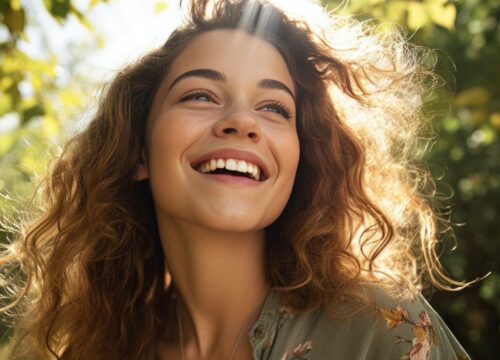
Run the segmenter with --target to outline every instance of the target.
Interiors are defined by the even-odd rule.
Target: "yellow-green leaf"
[[[76,8],[72,5],[70,5],[70,11],[73,15],[77,17],[77,18],[80,22],[88,31],[92,31],[92,27],[90,23],[86,18],[83,13],[82,13]]]
[[[156,3],[155,8],[155,13],[157,14],[163,11],[168,8],[168,4],[163,1],[160,1]]]
[[[37,92],[38,92],[42,89],[43,83],[42,79],[36,74],[32,73],[30,79],[31,85],[32,83],[33,89]]]
[[[483,132],[484,136],[483,145],[488,145],[492,143],[496,138],[496,134],[494,130],[489,125],[485,124],[482,127],[481,125],[481,129]]]
[[[407,3],[402,1],[389,1],[391,2],[387,2],[385,9],[385,16],[387,20],[392,21],[403,23],[405,14],[407,9]]]
[[[50,12],[50,10],[52,7],[52,0],[43,0],[43,2],[47,10]]]
[[[23,40],[24,41],[27,43],[29,43],[29,40],[26,35],[24,31],[20,31],[19,34],[20,32],[21,37]]]
[[[10,95],[6,93],[2,93],[0,97],[0,116],[1,116],[12,110],[13,103],[11,95]]]
[[[20,0],[10,0],[10,6],[12,10],[17,11],[21,10],[21,4]]]
[[[61,99],[62,103],[66,106],[77,106],[77,107],[82,105],[81,98],[81,96],[75,92],[70,89],[65,89],[61,91]]]
[[[431,2],[425,3],[427,8],[429,16],[433,22],[450,30],[453,30],[455,25],[456,12],[456,8],[454,4],[449,2],[446,0],[436,0]]]
[[[413,1],[408,3],[408,15],[407,24],[410,29],[415,30],[423,27],[428,24],[429,20],[428,16],[424,7],[422,3]]]
[[[14,82],[13,78],[7,75],[5,75],[0,78],[0,91],[4,91],[10,87]]]
[[[45,134],[49,136],[57,134],[59,131],[59,125],[56,119],[52,116],[46,115],[43,119],[43,130]]]
[[[1,134],[0,137],[0,155],[1,155],[5,154],[7,150],[9,150],[14,143],[15,139],[12,135],[7,133],[8,134]]]
[[[382,38],[388,34],[390,34],[394,32],[395,28],[395,26],[393,22],[385,22],[376,27],[377,32]]]

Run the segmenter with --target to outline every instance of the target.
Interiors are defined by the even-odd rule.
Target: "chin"
[[[195,222],[207,228],[220,231],[235,232],[250,232],[263,230],[273,222],[274,222],[278,215],[270,217],[265,214],[259,214],[254,210],[235,209],[234,207],[224,207],[218,211],[214,209],[208,211],[204,213],[199,213],[195,217]]]

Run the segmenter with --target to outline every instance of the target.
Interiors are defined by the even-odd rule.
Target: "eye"
[[[291,119],[291,113],[285,105],[280,103],[281,102],[273,101],[268,103],[267,103],[258,108],[258,110],[263,110],[269,112],[275,113],[287,119]]]
[[[180,102],[190,101],[194,101],[209,102],[217,103],[214,99],[214,97],[206,90],[199,89],[201,90],[196,90],[183,96],[180,100]]]

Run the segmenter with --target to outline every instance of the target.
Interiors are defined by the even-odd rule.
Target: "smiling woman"
[[[423,118],[420,113],[428,87],[437,78],[423,64],[427,53],[408,44],[398,32],[374,31],[369,24],[325,13],[319,6],[305,2],[301,13],[265,0],[192,0],[185,25],[173,32],[164,45],[118,73],[103,95],[98,113],[86,129],[69,142],[47,176],[39,195],[43,206],[37,220],[23,225],[19,238],[4,250],[1,260],[3,279],[9,286],[12,301],[3,311],[19,310],[10,355],[14,359],[281,359],[462,359],[468,356],[421,294],[425,273],[432,284],[445,289],[464,285],[445,276],[436,255],[436,230],[440,215],[432,211],[432,183],[423,169],[413,165],[412,153]]]

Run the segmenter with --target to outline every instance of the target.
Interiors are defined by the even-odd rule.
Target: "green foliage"
[[[27,199],[31,191],[30,183],[36,173],[43,172],[44,164],[48,158],[47,153],[54,144],[59,144],[63,141],[61,133],[62,124],[75,112],[81,101],[77,95],[79,91],[78,87],[62,86],[58,83],[58,58],[48,50],[48,57],[41,59],[35,59],[22,52],[19,45],[22,41],[29,41],[24,34],[26,26],[26,10],[19,0],[0,0],[0,18],[4,29],[8,35],[6,40],[0,43],[0,194],[0,207],[4,213],[12,213],[15,202],[11,199]],[[70,15],[76,16],[85,26],[89,27],[84,15],[79,12],[69,0],[44,0],[45,7],[52,17],[62,24]],[[5,126],[9,121],[13,123],[13,129],[7,132],[1,130],[1,125]],[[29,91],[22,92],[23,87]]]
[[[62,21],[63,20],[67,17],[69,13],[71,8],[71,4],[70,0],[44,0],[44,4],[47,9],[52,15],[55,18]]]
[[[6,34],[0,41],[0,211],[0,216],[14,217],[18,210],[23,208],[23,202],[28,199],[33,190],[33,181],[37,174],[43,173],[47,162],[54,147],[61,144],[64,140],[62,129],[65,122],[73,116],[81,105],[80,95],[83,84],[74,87],[74,82],[66,82],[62,86],[57,71],[59,64],[57,57],[49,51],[46,58],[32,58],[22,51],[20,44],[24,41],[30,41],[26,38],[25,30],[28,25],[34,26],[26,14],[33,3],[16,0],[0,0],[0,32]],[[70,0],[45,0],[44,4],[49,14],[62,25],[71,15],[77,17],[83,25],[91,29],[84,15],[75,8]],[[10,235],[6,229],[0,228],[0,242],[4,242]],[[6,341],[4,333],[6,329],[0,325],[0,341]],[[92,0],[92,5],[105,0]]]
[[[493,272],[487,279],[458,293],[434,293],[432,302],[474,359],[497,359],[497,343],[500,336],[500,266],[497,260],[500,253],[500,140],[500,53],[500,3],[496,0],[432,0],[410,1],[356,0],[348,3],[344,11],[350,14],[358,14],[360,19],[375,18],[380,22],[395,22],[400,24],[412,38],[412,42],[435,49],[439,59],[436,69],[455,91],[447,113],[434,119],[434,127],[439,135],[427,158],[436,177],[442,177],[441,188],[448,188],[445,195],[453,195],[451,202],[453,212],[452,219],[456,225],[455,229],[457,248],[454,252],[446,251],[441,259],[453,278],[469,280]],[[434,95],[443,103],[451,100],[445,96],[446,91],[437,91]],[[340,5],[340,1],[322,1],[333,9]]]

